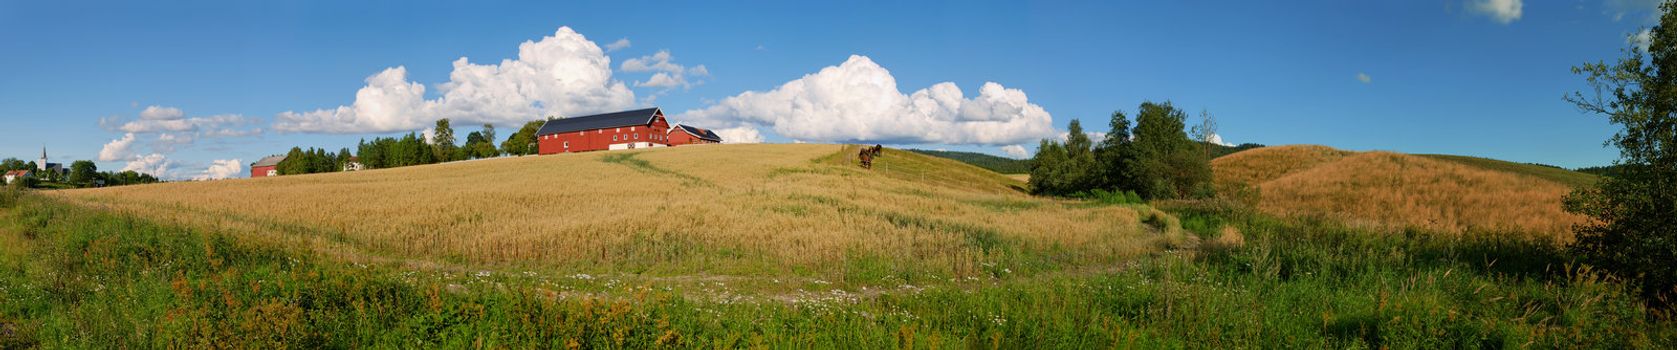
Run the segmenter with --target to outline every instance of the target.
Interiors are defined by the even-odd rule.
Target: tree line
[[[473,159],[491,158],[506,155],[527,155],[537,153],[535,134],[543,124],[542,120],[528,122],[497,145],[497,132],[492,124],[483,124],[480,130],[468,133],[463,144],[456,145],[455,131],[450,120],[445,118],[436,121],[428,143],[425,136],[413,132],[397,137],[376,137],[371,140],[362,139],[355,148],[353,156],[364,168],[389,168]],[[350,149],[345,148],[335,153],[322,149],[293,147],[275,169],[281,174],[290,175],[342,171],[352,158]]]
[[[1109,120],[1110,132],[1096,145],[1084,131],[1079,120],[1073,119],[1068,126],[1069,132],[1064,143],[1044,138],[1031,161],[1030,182],[1032,192],[1041,195],[1068,196],[1087,196],[1091,194],[1132,192],[1140,197],[1149,199],[1184,198],[1202,198],[1214,196],[1209,163],[1214,151],[1209,145],[1216,128],[1214,119],[1207,113],[1202,113],[1201,123],[1193,128],[1194,139],[1185,131],[1187,114],[1169,102],[1157,103],[1148,101],[1139,106],[1134,127],[1123,111],[1114,112]]]
[[[31,176],[10,184],[14,186],[28,188],[41,187],[47,184],[59,184],[53,187],[82,187],[115,186],[156,183],[161,181],[153,175],[127,170],[115,172],[107,171],[98,171],[95,162],[84,160],[78,160],[71,163],[68,174],[62,174],[55,172],[34,172]],[[34,171],[39,169],[38,164],[32,161],[27,162],[16,158],[7,158],[0,161],[0,173],[17,170],[29,170]]]
[[[908,149],[908,151],[943,158],[955,160],[1002,174],[1028,174],[1030,170],[1030,159],[1015,159],[974,152]]]

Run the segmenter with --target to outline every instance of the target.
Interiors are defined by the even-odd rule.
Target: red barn
[[[685,125],[677,124],[676,127],[670,129],[668,139],[670,145],[705,144],[713,144],[722,142],[721,138],[709,129],[698,128]]]
[[[560,153],[659,147],[665,147],[669,145],[667,138],[669,126],[660,108],[651,108],[568,118],[548,120],[536,133],[538,140],[538,153],[543,155]]]
[[[251,164],[250,173],[251,178],[275,176],[279,175],[276,168],[278,164],[287,157],[283,155],[275,155],[262,158],[257,162]]]

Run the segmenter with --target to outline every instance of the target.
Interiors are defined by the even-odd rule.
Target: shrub
[[[1100,189],[1093,189],[1073,194],[1071,197],[1080,199],[1089,200],[1102,204],[1112,205],[1135,204],[1145,204],[1144,200],[1134,191],[1111,191]]]

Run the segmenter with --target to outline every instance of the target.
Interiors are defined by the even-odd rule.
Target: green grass
[[[1420,156],[1449,161],[1490,170],[1521,174],[1544,179],[1576,187],[1592,185],[1598,180],[1598,176],[1586,173],[1573,171],[1557,167],[1535,164],[1518,163],[1492,159],[1468,156],[1429,154],[1421,154]]]
[[[682,179],[686,184],[690,185],[713,186],[710,182],[692,175],[674,171],[655,166],[646,160],[635,158],[640,153],[632,152],[618,152],[604,155],[599,158],[602,162],[625,165],[637,171],[650,174],[671,176]]]
[[[1017,268],[1054,263],[1053,247],[1038,247],[1046,257],[988,278],[939,281],[890,257],[849,252],[843,279],[905,282],[865,289],[841,281],[717,278],[680,281],[622,275],[590,276],[557,271],[482,271],[416,270],[398,263],[340,263],[281,247],[252,246],[217,232],[187,229],[120,214],[62,204],[40,196],[0,193],[0,348],[174,347],[633,348],[671,347],[866,348],[1516,348],[1648,348],[1677,343],[1677,326],[1651,315],[1623,285],[1567,263],[1561,251],[1545,242],[1435,236],[1422,232],[1370,233],[1323,221],[1283,221],[1224,203],[1165,203],[1163,208],[1195,226],[1233,225],[1246,235],[1245,244],[1176,250],[1095,271]],[[957,225],[919,214],[880,212],[881,221],[967,236],[964,244],[1002,254],[1023,248],[986,228]],[[730,254],[671,250],[670,256]],[[812,205],[835,201],[811,196]]]

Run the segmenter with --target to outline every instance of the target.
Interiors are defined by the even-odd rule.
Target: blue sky
[[[1004,147],[1021,144],[1027,151],[1077,117],[1092,131],[1104,131],[1107,114],[1150,100],[1169,100],[1195,114],[1205,110],[1218,118],[1221,137],[1229,143],[1322,144],[1346,149],[1462,154],[1573,167],[1608,164],[1617,153],[1600,145],[1615,130],[1601,118],[1582,114],[1560,98],[1585,86],[1568,68],[1581,62],[1617,58],[1631,35],[1654,23],[1654,5],[1646,1],[1366,1],[1095,3],[1049,2],[863,2],[838,4],[639,2],[566,4],[491,2],[308,2],[237,4],[185,1],[160,4],[0,1],[0,118],[0,157],[35,159],[44,144],[56,161],[97,158],[101,170],[159,169],[174,179],[204,176],[215,161],[244,164],[293,147],[352,148],[358,139],[395,135],[431,116],[453,116],[462,135],[483,121],[495,122],[504,138],[520,120],[656,104],[678,121],[759,134],[767,142],[879,141],[908,146],[1006,154]],[[508,99],[443,97],[458,59],[488,67],[519,58],[521,42],[539,44],[592,43],[597,52],[553,53],[563,59],[610,58],[609,75],[597,84]],[[394,115],[331,113],[334,108],[379,102],[356,97],[371,77],[396,66],[404,70],[392,86],[424,88],[412,107],[429,102],[452,107]],[[123,124],[147,120],[185,123],[169,131]],[[679,73],[682,83],[652,87],[652,75]],[[923,100],[914,93],[944,83],[959,87],[959,99],[935,87]],[[480,82],[485,89],[517,78],[502,71]],[[916,106],[917,101],[952,101],[954,108]],[[626,70],[628,60],[668,64]],[[563,42],[562,26],[581,36]],[[919,128],[962,130],[939,135]],[[131,133],[133,142],[111,149]],[[628,47],[607,49],[622,38]]]

